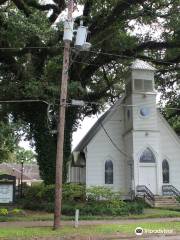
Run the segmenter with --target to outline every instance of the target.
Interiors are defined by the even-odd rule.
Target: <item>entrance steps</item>
[[[163,208],[180,208],[180,203],[177,201],[175,196],[159,196],[155,195],[154,198],[154,207]]]
[[[139,185],[136,187],[137,197],[142,197],[145,201],[147,203],[152,207],[162,208],[171,209],[169,208],[176,209],[180,209],[180,201],[179,203],[176,199],[177,196],[180,197],[180,191],[175,188],[174,186],[170,185],[163,185],[162,187],[162,191],[164,195],[154,195],[149,188],[144,185]]]

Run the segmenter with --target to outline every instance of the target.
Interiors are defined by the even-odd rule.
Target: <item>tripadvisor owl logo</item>
[[[143,235],[143,229],[141,227],[137,227],[135,230],[135,234],[138,236],[139,236]]]

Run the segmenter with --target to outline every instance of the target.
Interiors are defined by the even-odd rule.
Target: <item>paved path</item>
[[[145,236],[141,237],[133,236],[122,235],[121,234],[114,236],[115,235],[107,236],[93,236],[89,237],[91,236],[82,237],[76,236],[70,237],[72,236],[66,237],[41,237],[25,238],[9,238],[12,240],[180,240],[180,235],[164,236]],[[7,240],[9,239],[4,239],[0,238],[0,240]]]

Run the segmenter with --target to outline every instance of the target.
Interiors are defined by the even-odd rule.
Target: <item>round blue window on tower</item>
[[[144,107],[140,108],[140,115],[143,117],[148,117],[150,113],[150,109],[147,107]]]

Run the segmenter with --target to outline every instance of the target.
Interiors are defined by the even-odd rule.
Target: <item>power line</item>
[[[99,49],[89,50],[88,52],[93,53],[97,55],[102,55],[114,57],[128,59],[134,59],[138,58],[138,56],[130,56],[122,54],[117,54],[106,52],[99,51]],[[31,46],[33,47],[23,47],[25,48],[17,47],[0,47],[0,50],[22,50],[20,51],[27,49],[56,49],[63,48],[62,46],[54,47],[37,47]],[[146,59],[146,61],[156,62],[158,63],[173,64],[177,64],[169,61],[165,61],[158,59]],[[91,63],[81,62],[75,61],[73,62],[85,64],[86,65],[102,66],[103,65],[99,65]],[[81,52],[87,52],[86,50],[81,50]],[[73,49],[78,50],[74,47],[71,47],[71,49]],[[139,56],[140,59],[142,57],[140,56]]]
[[[97,50],[95,51],[91,50],[88,52],[93,53],[94,53],[98,55],[102,55],[115,57],[119,58],[117,57],[122,58],[120,57],[124,58],[129,59],[135,59],[139,57],[137,56],[130,56],[122,54],[117,54],[106,52],[102,52]],[[161,63],[174,64],[174,63],[167,61],[165,61],[157,59],[148,59],[148,58],[145,60],[150,61],[155,61],[159,63]],[[141,57],[140,55],[139,58]]]
[[[46,104],[49,105],[49,103],[47,101],[43,100],[38,100],[31,99],[27,100],[0,100],[0,103],[26,103],[37,102],[41,102]]]
[[[131,156],[127,153],[119,148],[115,142],[113,140],[104,126],[102,122],[100,122],[100,124],[103,130],[110,141],[115,148],[122,154],[127,157],[131,159],[133,159],[132,156]],[[99,121],[99,119],[97,113],[96,112],[96,116]]]
[[[0,47],[0,50],[18,50],[33,49],[57,49],[62,48],[63,50],[63,46],[59,46],[57,47],[55,46],[51,47],[45,46],[43,47],[31,46],[29,47]]]
[[[102,122],[100,120],[100,125],[108,138],[113,146],[122,154],[127,157],[131,159],[134,159],[130,156],[129,155],[129,154],[120,149],[117,145],[113,140],[105,128]],[[77,72],[77,73],[81,81],[81,77],[78,71]],[[89,99],[90,101],[89,95],[87,92],[87,96]],[[96,116],[99,121],[99,119],[96,112]]]

